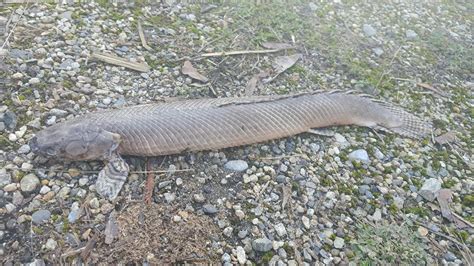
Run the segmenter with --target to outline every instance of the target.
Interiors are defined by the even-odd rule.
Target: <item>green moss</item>
[[[40,227],[38,227],[34,226],[33,228],[32,226],[32,230],[36,235],[40,235],[44,234],[44,230]]]
[[[328,187],[333,185],[333,181],[331,179],[327,178],[322,178],[320,181],[321,185],[324,187]]]
[[[457,182],[451,179],[444,181],[442,185],[443,188],[450,188],[454,187],[457,183]]]
[[[272,251],[268,251],[266,252],[261,256],[260,263],[264,265],[268,265],[268,264],[273,257],[274,256],[274,252]]]
[[[429,215],[429,213],[425,208],[418,206],[414,206],[416,207],[409,207],[403,210],[407,213],[412,213],[417,215],[421,217],[425,217]]]
[[[398,207],[393,203],[388,206],[388,211],[389,209],[390,213],[395,214],[398,212]]]
[[[470,194],[471,195],[465,195],[462,199],[462,204],[465,206],[472,208],[474,207],[474,195]]]

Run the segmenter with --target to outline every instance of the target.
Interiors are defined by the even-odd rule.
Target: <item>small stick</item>
[[[154,176],[152,172],[153,168],[153,162],[150,158],[147,162],[147,170],[150,172],[148,172],[144,190],[144,201],[146,205],[151,205],[152,201],[153,191],[155,183]]]
[[[280,49],[272,49],[268,50],[252,50],[240,51],[220,52],[209,53],[205,53],[200,56],[204,57],[211,57],[230,56],[235,55],[254,54],[274,53],[282,50]]]
[[[146,40],[142,27],[141,23],[142,22],[138,21],[138,31],[139,35],[142,45],[146,50],[150,51],[153,49],[147,44]]]
[[[100,53],[93,53],[90,57],[104,62],[115,65],[121,66],[134,70],[142,72],[147,72],[151,69],[150,68],[147,64],[143,63],[139,63],[131,62],[127,60],[110,54]]]

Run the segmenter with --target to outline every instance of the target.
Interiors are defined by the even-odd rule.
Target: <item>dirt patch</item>
[[[147,206],[140,203],[138,204],[130,205],[117,216],[117,223],[119,230],[119,239],[110,245],[104,245],[98,248],[98,258],[105,259],[106,263],[122,262],[123,263],[142,263],[145,261],[152,264],[160,265],[172,263],[218,263],[218,258],[212,247],[212,242],[218,238],[219,231],[217,227],[208,216],[199,215],[172,207],[161,205],[155,205]]]

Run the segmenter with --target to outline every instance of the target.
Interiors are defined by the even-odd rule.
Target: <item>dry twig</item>
[[[147,72],[151,69],[150,68],[146,63],[141,63],[131,62],[127,60],[110,54],[100,53],[93,53],[90,57],[110,64],[111,64],[119,66],[142,72]]]
[[[257,54],[274,53],[282,50],[278,49],[270,49],[268,50],[251,50],[239,51],[221,52],[205,53],[200,56],[203,57],[212,57],[229,56],[236,55],[253,54]]]

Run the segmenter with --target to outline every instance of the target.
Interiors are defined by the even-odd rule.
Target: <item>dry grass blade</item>
[[[427,83],[417,83],[416,86],[432,91],[441,96],[445,97],[448,95],[445,92],[441,91],[438,89],[437,89],[431,85]]]
[[[205,57],[211,57],[230,56],[237,55],[254,54],[258,54],[273,53],[278,52],[281,50],[279,49],[271,49],[267,50],[253,50],[237,51],[223,52],[205,53],[200,56]]]
[[[201,74],[195,69],[190,61],[185,61],[182,68],[182,73],[196,80],[203,82],[207,82],[208,80],[208,78]]]
[[[147,72],[151,69],[150,68],[146,63],[141,63],[131,62],[127,60],[110,54],[100,53],[92,53],[91,58],[111,64],[124,67],[130,69],[142,72]]]
[[[150,46],[149,47],[146,41],[145,34],[144,34],[142,26],[140,21],[138,21],[138,25],[137,26],[139,35],[142,45],[146,50],[150,51],[153,49]]]

